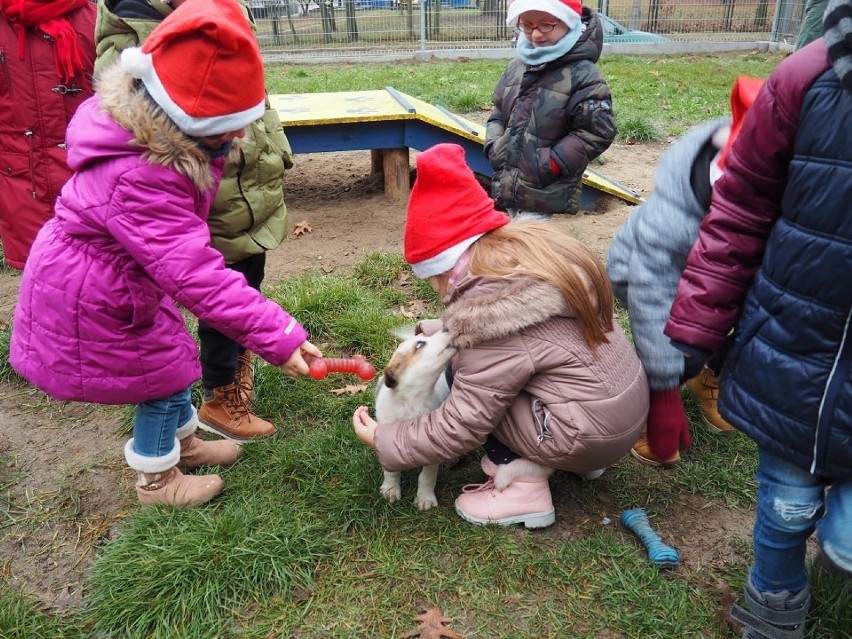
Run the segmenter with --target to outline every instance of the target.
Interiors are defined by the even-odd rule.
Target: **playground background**
[[[271,61],[300,62],[378,59],[483,58],[511,58],[513,30],[504,23],[507,0],[283,0],[248,0],[257,21],[259,42],[266,58]],[[585,4],[617,22],[605,21],[605,53],[676,53],[745,50],[756,47],[791,49],[803,18],[805,0],[593,0]]]

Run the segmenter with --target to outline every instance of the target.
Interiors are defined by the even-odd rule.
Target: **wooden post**
[[[372,176],[373,175],[384,172],[383,163],[383,151],[380,149],[370,149],[371,163],[371,168],[370,172]]]
[[[382,153],[382,161],[384,176],[385,196],[390,199],[407,199],[410,194],[410,178],[409,151],[407,147],[391,149],[384,149]]]

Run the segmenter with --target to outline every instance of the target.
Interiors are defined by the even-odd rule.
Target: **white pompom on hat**
[[[423,279],[449,271],[469,246],[484,234],[509,223],[509,216],[494,209],[494,201],[490,198],[465,162],[465,150],[457,144],[443,143],[434,146],[418,155],[416,163],[417,174],[408,205],[404,236],[404,256],[418,278]]]
[[[187,0],[164,19],[151,33],[142,46],[126,49],[121,54],[121,66],[133,77],[141,80],[150,95],[182,132],[195,137],[213,136],[239,130],[264,115],[266,98],[263,63],[259,49],[245,14],[235,0]]]
[[[506,22],[507,26],[516,26],[521,15],[528,11],[539,11],[547,13],[564,23],[573,31],[579,26],[582,12],[582,5],[580,0],[514,0],[509,4]]]

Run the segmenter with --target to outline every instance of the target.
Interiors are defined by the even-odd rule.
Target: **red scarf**
[[[90,0],[0,0],[0,13],[12,23],[18,33],[18,51],[19,59],[23,60],[25,53],[25,34],[27,28],[36,28],[51,37],[54,43],[57,74],[67,83],[83,66],[83,57],[77,34],[69,21],[65,16],[85,5]]]

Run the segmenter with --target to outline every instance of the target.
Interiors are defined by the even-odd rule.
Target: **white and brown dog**
[[[404,331],[395,333],[403,339],[393,354],[377,384],[375,396],[375,412],[377,421],[383,423],[412,419],[437,408],[449,394],[449,387],[444,373],[447,365],[458,349],[450,344],[449,333],[440,331],[428,336],[421,334],[412,336],[409,329],[407,339]],[[438,505],[435,490],[439,464],[423,467],[418,479],[418,488],[415,502],[419,510],[424,511]],[[380,488],[381,494],[391,503],[401,498],[400,472],[384,471],[384,480]]]

